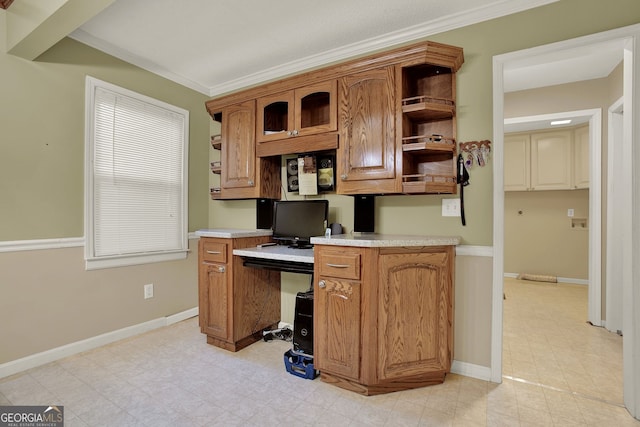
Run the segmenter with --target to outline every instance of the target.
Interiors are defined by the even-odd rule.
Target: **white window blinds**
[[[92,96],[92,114],[87,116],[91,122],[89,167],[90,171],[88,193],[90,217],[87,222],[91,229],[87,234],[87,266],[96,260],[107,259],[106,265],[100,262],[96,268],[117,265],[126,265],[170,259],[162,255],[182,253],[182,259],[187,248],[186,187],[186,159],[188,135],[188,112],[183,110],[91,78],[89,90]]]

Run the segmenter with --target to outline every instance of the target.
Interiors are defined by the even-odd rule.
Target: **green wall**
[[[180,107],[190,111],[189,231],[207,226],[207,153],[209,134],[209,118],[204,107],[206,96],[112,57],[66,37],[34,61],[29,61],[0,52],[0,241],[79,237],[83,237],[84,193],[84,128],[85,76],[89,75]]]

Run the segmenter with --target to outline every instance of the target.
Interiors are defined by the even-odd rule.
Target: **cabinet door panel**
[[[452,319],[452,300],[449,253],[445,252],[432,253],[392,254],[381,255],[379,261],[378,345],[378,374],[379,380],[391,379],[420,374],[426,372],[446,372],[450,369],[452,344],[450,335]]]
[[[341,131],[340,152],[341,161],[339,174],[343,181],[386,179],[395,177],[395,115],[394,72],[392,67],[369,71],[342,78],[341,83],[339,123]]]
[[[204,300],[208,305],[207,309],[199,311],[204,314],[202,327],[203,333],[225,340],[229,338],[229,323],[228,290],[226,266],[219,264],[204,263],[203,267],[205,276],[205,287],[206,297]]]
[[[256,161],[255,138],[255,101],[249,101],[244,103],[228,107],[223,110],[221,161],[223,166],[221,173],[221,189],[251,188],[256,186]]]
[[[535,134],[531,135],[531,188],[534,190],[562,190],[571,188],[572,164],[572,146],[571,131],[560,131],[554,132]]]
[[[277,140],[289,137],[288,132],[294,130],[294,95],[291,91],[259,98],[257,101],[257,118],[256,137],[258,142],[265,142]]]
[[[589,188],[590,178],[590,143],[589,126],[579,128],[575,129],[574,134],[574,180],[573,182],[574,188],[580,189]]]
[[[314,295],[314,352],[317,370],[324,370],[329,373],[356,380],[359,379],[360,367],[359,363],[360,359],[360,283],[343,280],[338,280],[322,277],[318,283],[323,282],[324,288],[316,284]]]
[[[313,134],[323,132],[335,131],[337,128],[337,80],[330,81],[308,86],[295,90],[295,128],[300,136]]]
[[[530,187],[530,145],[529,134],[525,135],[514,135],[506,136],[504,142],[504,191],[527,191]]]

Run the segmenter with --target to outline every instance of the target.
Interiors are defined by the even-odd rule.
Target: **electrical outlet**
[[[147,299],[151,298],[155,295],[154,294],[153,284],[148,284],[144,285],[144,298]]]
[[[459,198],[457,199],[442,199],[442,216],[454,217],[458,217],[461,215],[460,200]]]
[[[568,209],[567,214],[567,216],[571,218],[574,217],[574,209]]]

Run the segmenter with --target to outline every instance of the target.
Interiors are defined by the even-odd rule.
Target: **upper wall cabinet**
[[[274,182],[274,178],[280,169],[279,159],[263,159],[256,157],[255,135],[254,131],[255,123],[255,101],[248,101],[223,108],[221,114],[216,116],[221,122],[220,167],[220,188],[213,198],[224,199],[265,198],[280,198],[280,181]]]
[[[590,156],[590,141],[589,126],[582,126],[574,130],[574,159],[574,180],[573,182],[574,188],[579,189],[589,188],[590,180],[590,164],[589,160]]]
[[[245,146],[223,149],[220,165],[214,165],[223,178],[243,179],[245,183],[256,182],[255,194],[274,194],[281,182],[280,170],[270,166],[279,162],[282,155],[335,151],[336,179],[335,192],[340,194],[412,194],[455,193],[456,151],[456,74],[464,61],[462,48],[432,42],[422,42],[336,64],[212,99],[206,102],[207,110],[214,120],[230,106],[253,102],[255,106],[253,128],[250,123],[242,129],[222,124],[222,141],[239,140],[242,145],[253,135],[257,176],[253,180],[241,175],[254,169],[249,166],[250,147]],[[234,190],[231,194],[254,194],[249,191]],[[269,188],[262,188],[260,182],[269,184]]]
[[[574,129],[565,129],[554,131],[512,134],[505,136],[504,153],[505,162],[504,171],[504,191],[532,191],[577,189],[589,187],[589,132],[588,125]]]
[[[259,156],[266,156],[309,151],[317,151],[337,148],[337,135],[328,136],[325,146],[317,146],[319,138],[310,139],[303,137],[330,132],[335,132],[337,128],[337,84],[335,80],[331,80],[268,96],[257,98],[257,115],[256,132],[257,150]],[[309,150],[309,145],[313,146],[313,150]]]
[[[530,134],[516,134],[514,135],[505,135],[504,144],[504,191],[527,191],[531,188],[530,171]]]
[[[571,131],[558,131],[531,135],[531,187],[535,190],[565,190],[571,188],[572,166],[572,139]]]
[[[342,194],[366,194],[386,192],[397,193],[395,116],[394,75],[394,67],[386,67],[380,69],[359,73],[342,78],[340,82],[340,109],[339,116],[341,141],[337,156],[338,176],[338,185]]]

